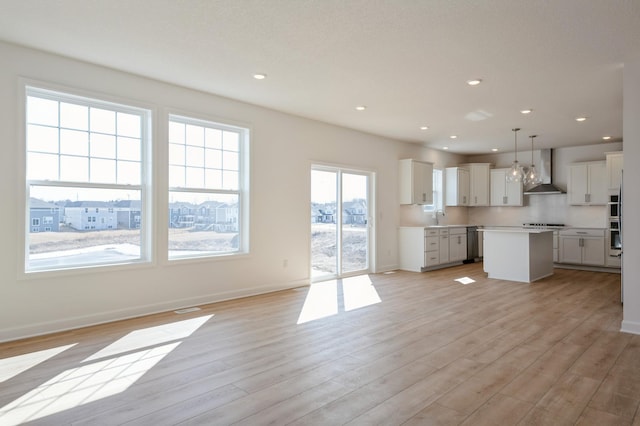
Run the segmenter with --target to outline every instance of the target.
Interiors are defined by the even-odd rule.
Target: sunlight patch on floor
[[[300,324],[338,314],[341,300],[343,304],[345,312],[382,302],[368,275],[359,276],[336,280],[314,283],[310,285],[307,296],[296,324]]]
[[[91,361],[110,356],[172,341],[188,337],[195,331],[210,319],[213,315],[199,317],[143,329],[133,331],[127,335],[119,339],[113,343],[85,359],[83,362]]]
[[[47,360],[76,345],[76,343],[72,344],[44,350],[20,355],[3,359],[0,359],[0,383],[1,383]]]
[[[345,311],[349,311],[379,303],[382,302],[377,292],[370,279],[366,274],[359,276],[343,279],[342,284],[344,305]]]
[[[460,278],[454,279],[454,281],[458,282],[464,285],[469,285],[467,284],[475,283],[476,281],[469,277],[464,277]]]
[[[28,392],[0,409],[0,425],[15,425],[41,418],[124,392],[147,372],[183,342],[179,339],[187,338],[210,319],[213,315],[199,317],[133,331],[82,361],[83,365],[65,371]],[[42,362],[75,345],[67,346],[23,355],[24,359],[38,359]]]

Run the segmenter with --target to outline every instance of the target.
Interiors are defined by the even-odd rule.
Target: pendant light
[[[517,159],[517,133],[521,128],[515,128],[511,130],[514,132],[515,148],[515,157],[511,167],[508,171],[506,175],[506,181],[509,183],[522,182],[524,178],[524,175],[522,167],[519,163]]]
[[[535,167],[533,160],[533,149],[534,139],[538,135],[530,135],[531,141],[531,165],[528,169],[525,176],[524,181],[524,185],[537,185],[541,183],[541,178]]]

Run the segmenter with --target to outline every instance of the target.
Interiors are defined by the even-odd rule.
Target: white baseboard
[[[624,320],[622,321],[621,330],[619,331],[623,332],[640,335],[640,322],[628,321],[629,320]]]
[[[122,320],[190,307],[263,294],[310,285],[308,279],[250,288],[241,290],[218,293],[183,299],[167,301],[162,303],[138,306],[124,309],[103,312],[90,315],[67,318],[61,320],[37,323],[15,328],[0,329],[0,343],[65,331]]]

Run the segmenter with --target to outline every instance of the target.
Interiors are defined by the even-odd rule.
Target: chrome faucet
[[[436,225],[439,225],[439,219],[438,214],[440,213],[443,217],[445,216],[445,212],[443,210],[439,209],[437,210],[435,210],[434,215],[436,221]]]

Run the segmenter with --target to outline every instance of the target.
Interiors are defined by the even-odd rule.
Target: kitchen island
[[[484,234],[483,243],[484,271],[488,273],[488,278],[530,283],[553,274],[553,231],[544,229],[526,229],[516,228],[508,229],[504,228],[496,229],[486,228],[482,230]]]

